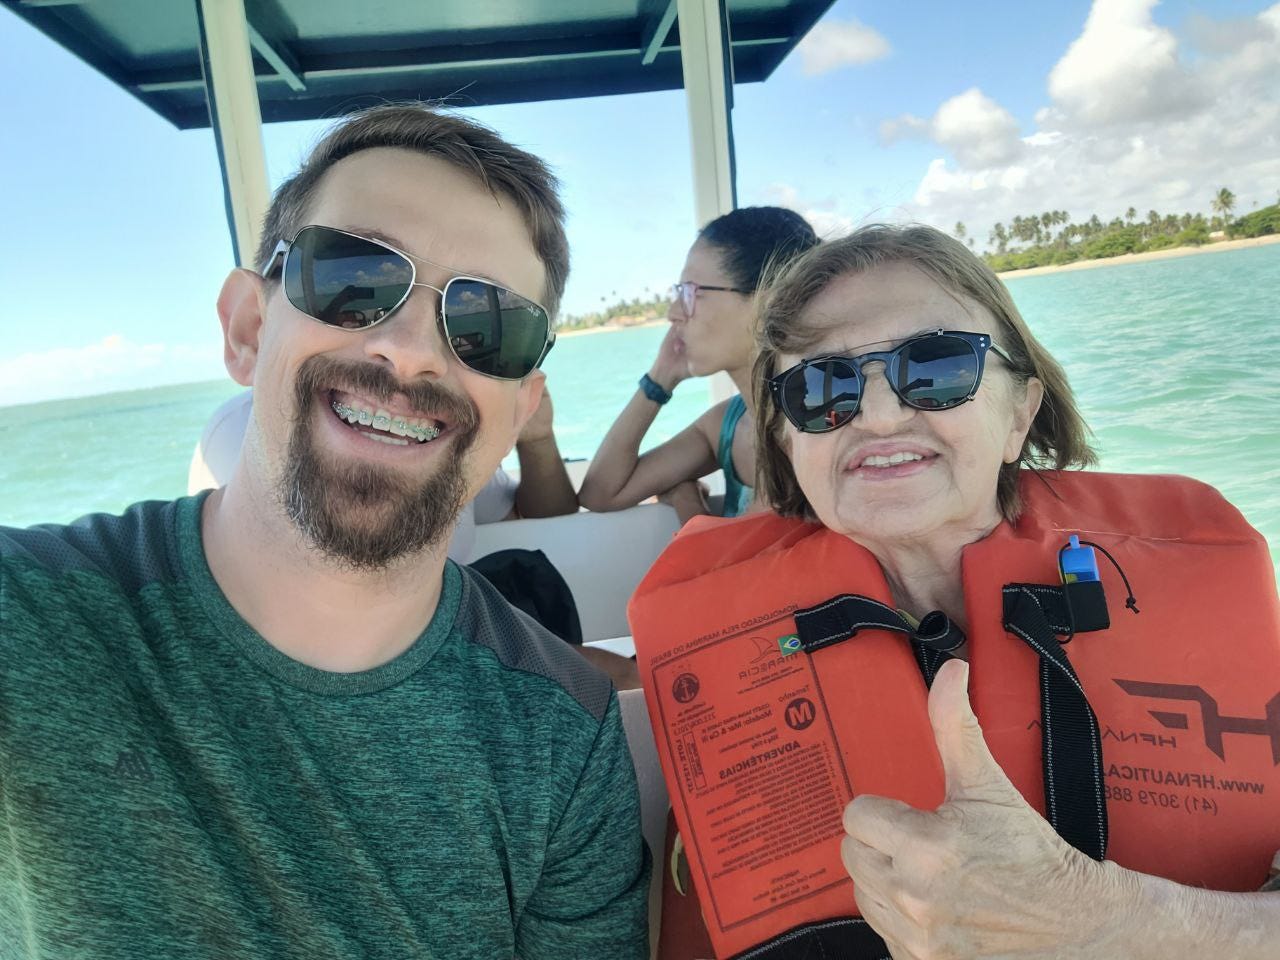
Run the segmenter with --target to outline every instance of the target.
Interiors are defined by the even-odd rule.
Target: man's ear
[[[517,396],[515,431],[517,437],[539,406],[545,389],[545,373],[539,369],[534,371],[521,382]]]
[[[232,379],[244,386],[252,386],[263,328],[266,294],[262,277],[246,269],[233,269],[225,280],[217,301],[217,308],[224,336],[224,363]]]

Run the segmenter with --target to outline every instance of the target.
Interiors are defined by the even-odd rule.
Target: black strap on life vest
[[[884,940],[860,917],[840,917],[801,925],[734,956],[732,960],[838,960],[893,960]]]
[[[1098,722],[1062,645],[1077,633],[1107,628],[1109,622],[1100,584],[1074,583],[1066,585],[1012,584],[1004,586],[1004,628],[1028,644],[1040,659],[1041,718],[1045,798],[1049,821],[1062,838],[1094,859],[1104,860],[1108,838],[1107,814],[1103,788],[1102,750]],[[845,594],[794,614],[801,650],[808,653],[852,637],[861,629],[883,629],[908,635],[928,686],[941,666],[959,631],[943,642],[921,634],[892,607],[862,595]]]
[[[1042,758],[1046,808],[1049,822],[1062,838],[1097,861],[1105,859],[1108,840],[1108,821],[1104,790],[1102,749],[1098,721],[1063,646],[1076,633],[1107,627],[1105,600],[1101,602],[1101,616],[1089,596],[1078,595],[1083,584],[1060,586],[1014,583],[1003,587],[1003,624],[1006,630],[1023,640],[1038,655],[1041,708]]]
[[[931,684],[939,667],[964,641],[964,635],[940,610],[930,614],[914,626],[895,608],[865,596],[853,594],[842,594],[822,604],[797,611],[794,616],[801,650],[808,653],[853,637],[860,629],[881,629],[905,634],[910,640],[919,665],[927,684]]]

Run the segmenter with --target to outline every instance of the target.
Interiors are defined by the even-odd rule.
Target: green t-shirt
[[[335,674],[305,666],[272,647],[240,618],[214,582],[202,553],[199,497],[135,505],[121,517],[91,516],[71,526],[0,531],[0,958],[395,958],[639,958],[647,955],[645,911],[649,862],[641,831],[634,776],[613,687],[575,652],[507,604],[482,577],[448,563],[438,609],[426,630],[401,657],[361,674]]]

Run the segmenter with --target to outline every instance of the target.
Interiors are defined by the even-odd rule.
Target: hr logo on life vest
[[[1191,701],[1199,704],[1206,747],[1225,761],[1224,734],[1231,733],[1269,737],[1274,764],[1280,765],[1280,692],[1265,704],[1263,718],[1224,716],[1219,710],[1217,702],[1207,691],[1196,685],[1164,684],[1116,679],[1113,681],[1129,695],[1162,699]],[[1189,719],[1186,713],[1151,710],[1149,714],[1167,729],[1185,730],[1189,728]]]

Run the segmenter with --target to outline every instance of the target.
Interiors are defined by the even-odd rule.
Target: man
[[[233,270],[218,299],[228,371],[256,397],[241,459],[228,485],[203,497],[134,506],[121,518],[93,516],[73,526],[0,531],[0,957],[319,957],[559,958],[644,956],[647,863],[630,763],[613,688],[570,649],[509,608],[483,579],[445,560],[446,539],[460,507],[488,480],[539,403],[550,322],[568,273],[562,211],[544,165],[470,121],[395,104],[364,112],[335,128],[272,200],[256,271]]]

